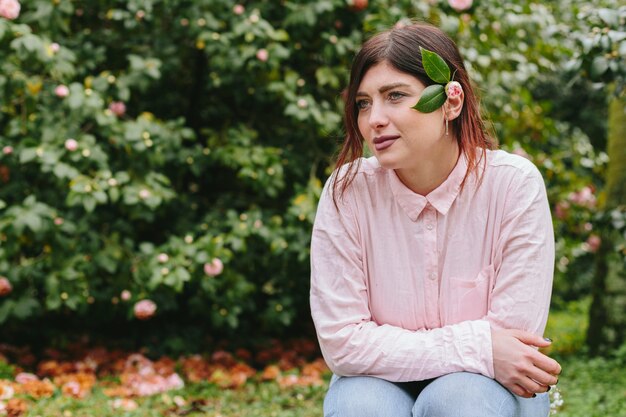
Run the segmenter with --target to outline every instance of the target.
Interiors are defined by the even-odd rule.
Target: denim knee
[[[324,417],[411,417],[411,410],[415,400],[404,390],[394,383],[377,378],[364,376],[334,378],[324,401]]]
[[[460,372],[439,377],[432,382],[421,392],[416,401],[413,410],[413,417],[518,417],[518,409],[515,396],[494,380],[478,374]]]

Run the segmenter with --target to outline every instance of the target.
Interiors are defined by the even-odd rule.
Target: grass
[[[252,378],[243,386],[237,389],[220,389],[216,384],[204,383],[189,384],[183,389],[149,397],[135,399],[137,406],[136,410],[124,411],[113,407],[113,399],[104,395],[100,387],[96,386],[92,394],[81,400],[70,398],[57,393],[51,398],[29,402],[28,409],[23,416],[60,417],[115,416],[132,417],[183,416],[202,417],[322,417],[322,403],[330,374],[325,374],[325,385],[308,387],[296,386],[284,388],[274,381],[266,382],[257,377]],[[581,347],[584,341],[587,325],[588,300],[569,304],[566,310],[552,312],[546,332],[554,341],[550,354],[562,364],[563,372],[556,390],[564,401],[554,415],[558,417],[626,417],[626,349],[611,358],[588,358]]]
[[[184,389],[137,400],[139,406],[136,410],[123,412],[112,407],[112,399],[105,396],[98,388],[88,399],[78,400],[57,395],[49,399],[40,400],[30,408],[25,416],[58,417],[111,417],[115,416],[134,417],[186,416],[225,417],[318,417],[322,415],[322,402],[326,387],[294,387],[287,389],[280,388],[278,384],[273,382],[262,382],[258,383],[249,383],[237,390],[221,390],[213,384],[203,383],[191,385]],[[185,405],[177,406],[175,402],[177,396],[185,399]]]

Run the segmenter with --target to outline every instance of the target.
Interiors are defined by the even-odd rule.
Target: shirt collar
[[[419,216],[429,202],[441,215],[446,215],[452,204],[456,198],[461,188],[461,184],[465,176],[467,169],[467,161],[465,155],[462,153],[452,171],[442,184],[425,196],[420,195],[414,192],[404,185],[398,177],[394,170],[387,170],[390,186],[393,194],[396,200],[412,221],[416,221]]]

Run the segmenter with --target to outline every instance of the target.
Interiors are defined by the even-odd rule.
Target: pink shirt
[[[448,178],[427,196],[416,195],[400,181],[393,170],[382,168],[375,158],[362,159],[357,175],[336,210],[332,200],[330,179],[326,185],[320,200],[313,230],[311,248],[311,309],[323,355],[331,370],[338,375],[370,375],[393,381],[418,381],[458,371],[468,371],[494,378],[490,328],[514,328],[542,334],[547,320],[554,268],[554,235],[544,182],[537,168],[524,158],[501,151],[487,151],[487,165],[479,188],[474,173],[469,176],[462,191],[460,186],[468,165],[463,155]]]

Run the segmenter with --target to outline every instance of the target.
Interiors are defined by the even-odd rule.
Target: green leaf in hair
[[[430,113],[436,110],[442,106],[445,102],[447,98],[444,86],[439,84],[433,84],[424,89],[418,102],[413,108],[421,112],[426,113]]]
[[[435,82],[441,84],[447,84],[450,80],[450,69],[444,60],[436,53],[420,47],[420,51],[422,56],[422,64],[427,75]]]

